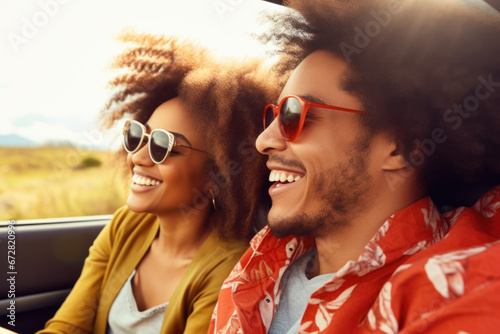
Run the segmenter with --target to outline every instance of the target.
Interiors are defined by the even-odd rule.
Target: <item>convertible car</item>
[[[50,319],[62,303],[80,274],[83,262],[87,255],[90,246],[103,227],[110,221],[111,215],[79,217],[0,222],[0,244],[2,248],[2,254],[0,262],[2,271],[0,303],[0,327],[4,327],[19,333],[33,333],[43,327],[45,322]],[[473,202],[489,185],[478,185],[478,193],[461,194],[468,199],[469,203]],[[492,6],[500,10],[500,0],[486,0]],[[270,2],[281,4],[279,0]]]

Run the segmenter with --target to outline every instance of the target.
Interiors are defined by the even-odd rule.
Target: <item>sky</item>
[[[258,42],[248,36],[247,31],[259,26],[256,20],[261,9],[282,11],[281,7],[259,0],[149,0],[142,1],[121,0],[0,0],[0,135],[16,134],[40,144],[52,141],[69,140],[81,147],[114,147],[119,144],[118,128],[106,133],[98,132],[97,118],[107,96],[106,83],[110,75],[106,68],[113,56],[119,54],[123,47],[112,38],[123,28],[132,27],[139,31],[185,36],[199,40],[223,54],[246,55],[263,52]]]

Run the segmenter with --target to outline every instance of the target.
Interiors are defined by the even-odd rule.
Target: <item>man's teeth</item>
[[[151,186],[159,185],[161,182],[162,181],[152,179],[134,174],[132,178],[132,181],[135,183],[140,185]]]
[[[272,170],[269,176],[269,181],[272,182],[283,182],[281,183],[288,182],[290,183],[295,182],[301,180],[301,176],[294,176],[285,172],[278,171]]]

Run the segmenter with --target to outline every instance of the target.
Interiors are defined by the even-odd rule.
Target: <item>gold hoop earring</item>
[[[217,208],[215,200],[215,196],[212,192],[212,202],[214,210],[217,211]]]

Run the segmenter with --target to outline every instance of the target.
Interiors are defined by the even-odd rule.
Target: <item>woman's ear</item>
[[[218,210],[217,203],[216,205],[217,199],[217,195],[219,195],[220,188],[213,182],[209,182],[211,183],[207,184],[206,191],[207,189],[206,194],[211,200],[213,208],[216,212]]]
[[[216,197],[219,195],[220,189],[218,185],[212,180],[211,180],[207,182],[205,186],[205,195],[210,198]]]

